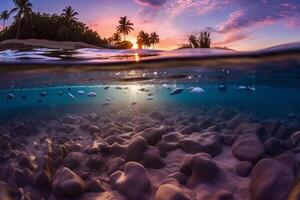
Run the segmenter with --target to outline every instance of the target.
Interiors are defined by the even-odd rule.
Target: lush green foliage
[[[36,38],[37,39],[45,39],[59,41],[79,41],[88,43],[94,45],[103,46],[107,46],[107,41],[99,36],[97,32],[91,30],[84,24],[80,22],[74,20],[70,21],[65,16],[61,16],[54,14],[53,15],[36,13],[32,13],[30,19],[22,18],[20,20],[22,27],[20,30],[19,38],[22,39]],[[18,21],[14,21],[11,26],[0,33],[0,41],[8,39],[12,39],[16,38],[17,28],[18,30]]]

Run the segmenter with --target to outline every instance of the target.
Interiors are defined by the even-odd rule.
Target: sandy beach
[[[57,41],[53,41],[41,39],[26,39],[22,40],[10,39],[11,40],[7,40],[0,42],[0,50],[13,49],[20,50],[24,49],[41,48],[45,48],[62,49],[69,50],[83,48],[89,48],[102,49],[102,48],[98,46],[92,45],[82,42]]]

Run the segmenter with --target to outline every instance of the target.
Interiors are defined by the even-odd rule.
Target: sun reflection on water
[[[135,61],[138,62],[139,62],[139,58],[140,60],[139,55],[138,53],[135,53],[134,57],[135,55]]]

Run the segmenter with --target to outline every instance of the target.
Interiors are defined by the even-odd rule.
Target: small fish
[[[105,96],[105,100],[108,101],[112,101],[113,99],[114,98],[106,97]]]
[[[109,86],[105,87],[104,86],[104,90],[110,89],[109,88]]]
[[[24,95],[22,95],[22,99],[25,100],[26,100],[27,97]]]
[[[236,89],[241,90],[246,90],[248,88],[245,86],[240,86]]]
[[[40,95],[40,97],[43,97],[48,96],[48,93],[46,92],[41,92]]]
[[[146,92],[144,91],[148,91],[144,88],[140,88],[139,91]]]
[[[226,86],[225,85],[221,85],[218,87],[219,91],[225,91],[226,90]]]
[[[170,95],[177,95],[183,92],[184,89],[182,88],[177,88],[173,90]]]
[[[109,104],[110,103],[106,102],[101,105],[103,106],[108,106]]]
[[[202,93],[206,91],[202,88],[200,87],[193,87],[186,89],[190,92],[197,93]]]
[[[80,90],[76,92],[78,93],[76,94],[84,95],[85,93],[85,91],[81,90]]]
[[[73,99],[75,99],[74,95],[70,93],[68,93],[68,96]]]
[[[257,89],[254,87],[247,87],[247,90],[250,91],[255,91]]]
[[[71,87],[68,87],[68,91],[72,90],[71,89]]]
[[[153,96],[155,94],[152,93],[148,93],[148,96]]]
[[[240,86],[236,89],[243,91],[243,90],[247,91],[252,92],[256,90],[254,87],[244,86]]]
[[[136,102],[132,102],[131,105],[133,106],[137,104]]]
[[[152,97],[148,97],[150,98],[146,98],[146,100],[154,100],[154,98]]]
[[[122,87],[117,87],[114,89],[122,89]]]
[[[61,90],[59,93],[59,96],[62,96],[64,94]]]
[[[88,97],[96,97],[97,95],[97,93],[93,92],[89,92],[88,95]]]
[[[38,103],[42,103],[42,99],[38,99],[37,101]]]
[[[15,99],[16,97],[12,94],[8,94],[6,97],[7,102],[8,101],[11,101]]]

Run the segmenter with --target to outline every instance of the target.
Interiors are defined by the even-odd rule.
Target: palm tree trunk
[[[123,34],[124,36],[124,41],[126,41],[126,39],[125,36],[126,37],[124,32]]]
[[[21,18],[19,18],[18,21],[18,25],[17,32],[16,39],[19,39],[20,28],[21,22]]]
[[[5,20],[3,20],[3,27],[2,32],[4,30],[5,26]]]

